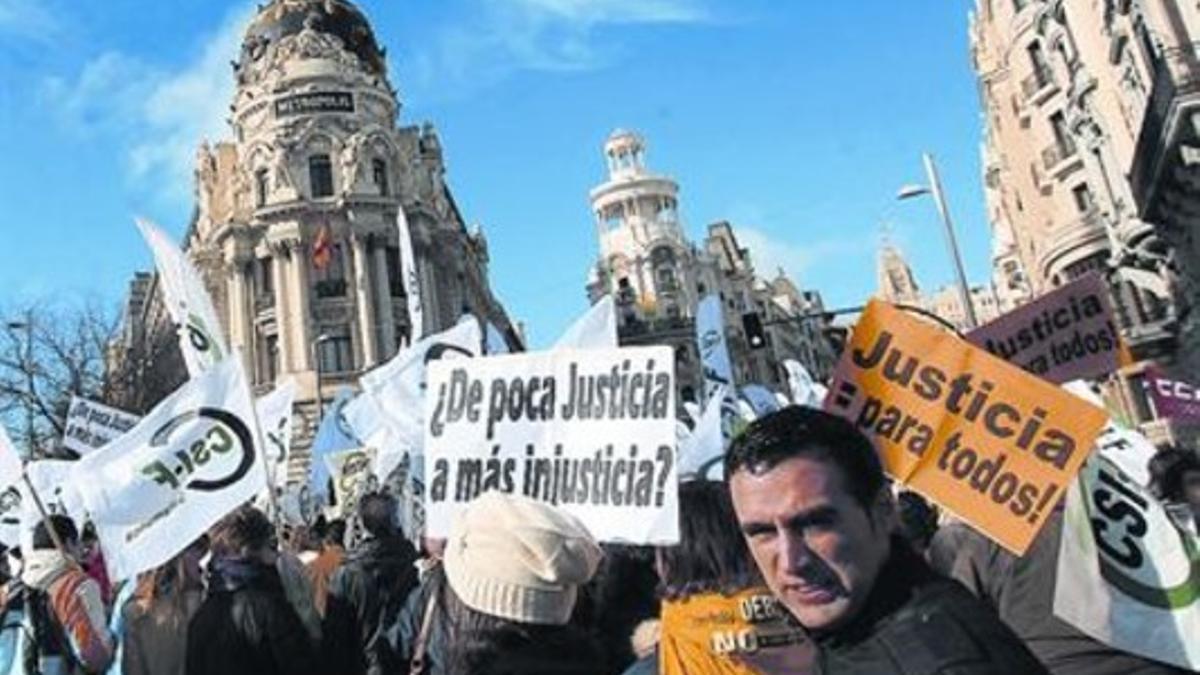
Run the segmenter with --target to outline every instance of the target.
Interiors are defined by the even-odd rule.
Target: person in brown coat
[[[327,603],[329,583],[335,572],[342,564],[345,557],[344,540],[346,529],[345,520],[338,519],[330,522],[327,527],[322,541],[319,555],[305,567],[312,585],[314,594],[314,603],[319,614],[324,617]]]

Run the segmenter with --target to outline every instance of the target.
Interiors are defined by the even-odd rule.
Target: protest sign
[[[1183,422],[1200,423],[1200,388],[1183,381],[1166,377],[1156,366],[1147,367],[1145,381],[1159,417],[1178,420]]]
[[[614,348],[618,347],[615,306],[611,295],[605,295],[567,329],[555,344],[553,349],[569,349]]]
[[[578,516],[599,540],[647,544],[668,544],[678,541],[677,466],[675,444],[674,353],[668,346],[606,350],[568,350],[434,363],[429,366],[425,422],[426,512],[429,535],[445,537],[455,512],[482,492],[492,490],[518,494],[555,505]]]
[[[967,341],[1050,382],[1061,383],[1076,379],[1100,377],[1116,371],[1122,364],[1122,345],[1113,313],[1106,283],[1098,274],[1085,276],[1006,314],[968,334]]]
[[[112,578],[121,580],[166,562],[226,514],[255,496],[267,483],[252,404],[239,359],[226,359],[174,392],[125,435],[75,463],[72,479],[95,523]]]
[[[324,459],[333,483],[335,499],[341,518],[355,514],[359,499],[365,494],[376,491],[379,486],[374,471],[377,449],[368,447],[346,450],[326,455]]]
[[[1071,486],[1066,502],[1053,607],[1055,615],[1092,637],[1115,648],[1191,670],[1200,670],[1200,565],[1200,540],[1194,534],[1177,528],[1161,503],[1109,458],[1108,450],[1102,449],[1089,460]]]
[[[23,469],[21,459],[12,444],[4,428],[0,425],[0,543],[10,547],[19,545],[22,503],[20,488]]]
[[[288,378],[269,393],[255,400],[255,405],[259,422],[262,428],[264,447],[264,456],[268,477],[275,486],[282,487],[287,483],[286,466],[290,452],[293,408],[296,391],[296,382]]]
[[[167,310],[179,330],[179,341],[189,375],[194,377],[224,359],[228,353],[211,300],[199,275],[180,247],[155,225],[140,218],[135,222],[154,255]]]
[[[139,416],[97,403],[78,396],[72,396],[68,410],[62,442],[63,447],[81,456],[101,447],[130,429],[140,420]]]
[[[1082,464],[1107,417],[1102,410],[963,341],[953,335],[879,301],[872,301],[858,322],[840,363],[824,407],[850,420],[874,442],[890,476],[958,515],[1013,553],[1022,554]]]

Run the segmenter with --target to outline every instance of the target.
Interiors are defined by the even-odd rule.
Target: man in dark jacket
[[[274,563],[273,529],[265,515],[253,508],[243,507],[223,519],[210,532],[212,557],[209,565],[207,597],[188,627],[186,669],[187,675],[315,675],[325,672],[320,664],[317,651],[297,614],[288,601]]]
[[[402,535],[397,524],[397,502],[388,494],[376,493],[364,496],[359,503],[359,517],[368,537],[347,554],[344,563],[334,574],[329,585],[325,620],[323,626],[327,652],[340,673],[378,675],[400,671],[401,663],[393,647],[382,633],[397,620],[408,596],[417,584],[416,550]]]
[[[869,440],[849,422],[819,410],[793,406],[756,420],[730,444],[724,466],[739,525],[771,590],[814,638],[819,650],[819,672],[828,675],[844,673],[901,673],[905,675],[997,675],[1015,673],[1034,675],[1047,672],[1009,628],[959,584],[938,575],[898,537],[893,536],[896,526],[895,505],[886,486],[880,461]]]

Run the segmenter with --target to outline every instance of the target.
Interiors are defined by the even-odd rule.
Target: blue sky
[[[586,194],[604,175],[600,146],[613,127],[635,128],[649,139],[649,164],[681,182],[681,214],[696,239],[715,220],[734,222],[764,273],[782,265],[833,305],[858,304],[875,289],[875,250],[885,221],[927,289],[952,278],[932,201],[894,202],[899,185],[922,180],[921,151],[936,153],[972,280],[988,278],[988,234],[979,175],[979,112],[968,55],[967,2],[945,0],[834,2],[763,0],[359,0],[388,51],[392,82],[403,98],[402,124],[432,121],[443,136],[450,183],[468,222],[482,224],[490,240],[492,284],[514,318],[526,322],[534,345],[547,345],[586,305],[583,283],[598,249]],[[232,86],[230,67],[255,2],[204,0],[138,1],[0,0],[0,270],[0,305],[81,298],[119,302],[132,273],[152,263],[133,226],[133,215],[149,215],[179,237],[191,213],[191,161],[200,138],[223,139]]]

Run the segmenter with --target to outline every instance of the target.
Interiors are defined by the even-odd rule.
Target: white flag
[[[33,531],[44,518],[30,492],[30,483],[36,491],[48,515],[64,515],[70,517],[80,529],[87,519],[86,508],[77,486],[72,479],[73,472],[76,461],[52,460],[48,459],[28,462],[25,469],[29,479],[29,484],[19,484],[21,514],[20,519],[20,546],[26,550],[33,550]]]
[[[10,547],[19,545],[22,507],[21,481],[23,468],[21,459],[11,442],[4,428],[0,425],[0,543]]]
[[[68,411],[62,441],[63,447],[81,456],[85,455],[105,445],[129,430],[140,420],[140,416],[72,395]]]
[[[826,389],[814,380],[804,366],[797,361],[789,359],[784,361],[784,366],[788,376],[788,383],[793,403],[797,405],[816,408],[821,408],[825,397]]]
[[[293,407],[296,394],[296,382],[288,377],[272,391],[256,400],[255,405],[259,422],[262,426],[265,459],[268,476],[277,488],[284,486],[287,481],[287,463],[290,453]]]
[[[400,250],[401,264],[408,311],[411,324],[412,337],[410,344],[421,339],[425,333],[423,305],[419,272],[413,250],[411,232],[403,207],[397,209],[397,221],[399,232],[398,241]]]
[[[324,459],[333,484],[339,517],[348,517],[356,513],[358,502],[363,495],[376,491],[379,486],[375,471],[375,465],[378,452],[376,448],[365,447],[341,451],[325,455]]]
[[[618,347],[616,314],[612,295],[605,295],[567,329],[551,349],[610,349]]]
[[[166,562],[235,508],[253,498],[266,484],[265,465],[254,410],[239,359],[226,359],[199,377],[194,377],[161,403],[134,428],[104,448],[77,462],[72,477],[95,524],[112,577],[117,580],[125,579]]]
[[[388,442],[381,448],[377,463],[379,475],[386,476],[403,461],[406,455],[420,453],[424,438],[425,372],[429,361],[453,358],[471,358],[477,355],[481,342],[481,331],[478,321],[472,316],[466,316],[459,324],[449,330],[424,339],[407,349],[403,349],[389,362],[362,376],[360,383],[364,393],[372,397],[377,410],[388,427]]]
[[[1164,506],[1109,458],[1109,451],[1101,448],[1083,467],[1067,494],[1053,606],[1055,615],[1099,641],[1117,649],[1192,670],[1200,670],[1200,553],[1200,537],[1176,526]]]
[[[179,246],[154,224],[139,218],[135,222],[153,252],[168,311],[173,320],[180,328],[180,344],[189,375],[194,377],[224,359],[228,352],[211,300],[199,275]]]
[[[725,451],[725,439],[722,430],[722,422],[723,412],[721,403],[726,397],[725,386],[719,386],[707,403],[689,437],[679,443],[679,474],[682,479],[722,480],[724,470],[722,461]]]

